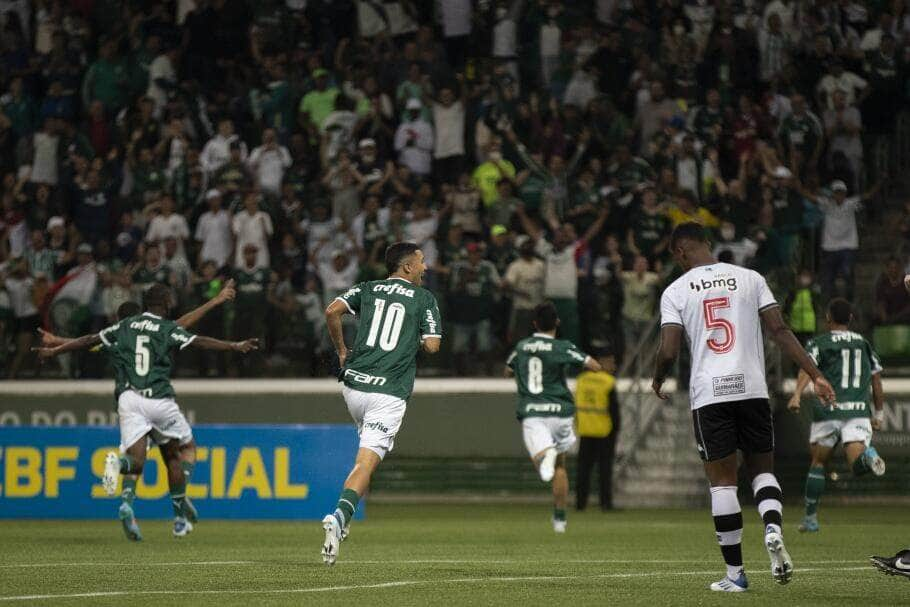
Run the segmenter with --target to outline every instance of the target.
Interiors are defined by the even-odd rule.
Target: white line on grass
[[[136,566],[140,567],[147,566],[208,566],[231,565],[245,565],[260,564],[256,561],[239,560],[237,561],[204,561],[182,562],[144,562],[130,563],[130,566]],[[53,567],[71,567],[90,566],[123,565],[123,562],[69,562],[67,563],[34,563],[6,564],[0,565],[0,569],[32,568]]]
[[[626,573],[562,576],[524,576],[457,578],[451,579],[416,580],[405,580],[370,584],[305,588],[273,589],[209,590],[132,590],[60,594],[0,596],[0,601],[28,601],[75,598],[91,598],[150,595],[237,595],[260,594],[296,594],[374,589],[424,585],[525,582],[571,581],[589,579],[623,579],[654,576],[656,572]],[[794,572],[799,574],[818,572],[872,570],[871,566],[860,567],[814,568],[798,569]],[[660,576],[708,576],[717,574],[716,570],[701,571],[659,572]]]

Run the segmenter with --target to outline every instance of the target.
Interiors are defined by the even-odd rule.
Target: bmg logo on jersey
[[[699,292],[702,290],[719,289],[726,289],[730,291],[735,291],[738,289],[736,277],[719,277],[712,279],[702,279],[698,282],[693,281],[689,283],[692,290]]]

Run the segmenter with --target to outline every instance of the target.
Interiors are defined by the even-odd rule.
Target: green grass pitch
[[[76,605],[173,604],[226,606],[237,605],[523,605],[731,605],[910,605],[910,580],[884,576],[868,565],[869,554],[892,553],[910,544],[907,508],[831,507],[821,509],[822,532],[808,537],[796,533],[796,508],[785,509],[785,537],[797,568],[791,584],[780,587],[771,580],[757,513],[745,508],[744,554],[751,587],[748,593],[733,597],[711,593],[706,587],[721,576],[723,568],[708,511],[635,511],[570,513],[568,534],[559,537],[552,532],[546,506],[501,503],[494,505],[369,505],[367,521],[356,522],[334,568],[324,566],[319,553],[323,533],[318,522],[252,522],[202,521],[188,539],[172,539],[167,521],[144,521],[142,544],[127,543],[116,520],[86,522],[0,521],[0,605]]]

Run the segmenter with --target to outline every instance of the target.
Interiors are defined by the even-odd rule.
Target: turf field
[[[408,505],[371,505],[365,522],[356,522],[350,538],[342,545],[337,566],[324,567],[319,552],[323,532],[318,522],[292,523],[202,521],[190,538],[174,540],[167,521],[145,521],[143,543],[127,544],[117,522],[0,521],[0,604],[63,605],[185,604],[190,605],[431,605],[730,605],[891,605],[910,604],[910,580],[885,576],[869,567],[867,557],[874,553],[892,553],[910,543],[910,529],[905,508],[822,508],[822,533],[808,537],[796,533],[794,508],[784,532],[797,569],[792,583],[782,588],[771,581],[757,514],[747,510],[744,549],[751,590],[746,595],[720,596],[705,589],[723,570],[709,515],[701,511],[642,511],[570,513],[568,534],[557,537],[551,530],[546,506],[505,504],[476,506]]]

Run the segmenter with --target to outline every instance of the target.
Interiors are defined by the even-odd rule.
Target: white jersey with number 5
[[[694,268],[684,274],[665,289],[661,299],[661,325],[679,325],[685,330],[691,354],[690,397],[692,410],[715,403],[761,398],[768,398],[766,379],[760,312],[777,304],[764,278],[754,271],[726,263],[715,263]]]

